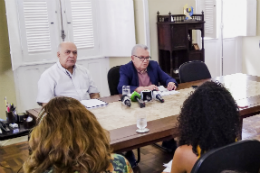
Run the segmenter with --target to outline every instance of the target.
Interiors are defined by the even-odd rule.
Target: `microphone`
[[[131,107],[131,102],[130,98],[126,95],[122,95],[121,99],[122,103],[123,104],[129,107]]]
[[[143,100],[141,100],[141,98],[140,94],[135,91],[134,91],[131,96],[131,98],[130,96],[131,101],[136,102],[137,101],[140,107],[140,108],[145,107],[145,104]]]
[[[147,89],[144,89],[146,90],[141,91],[141,99],[144,101],[148,101],[148,102],[152,100],[152,91]]]
[[[164,103],[164,99],[162,97],[158,92],[157,90],[153,90],[153,98],[160,101],[162,103]]]

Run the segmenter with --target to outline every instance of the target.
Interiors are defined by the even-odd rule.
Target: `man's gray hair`
[[[76,47],[75,43],[69,41],[66,41],[62,42],[58,45],[57,50],[57,52],[61,52],[60,51],[64,43],[73,43]]]
[[[57,49],[57,52],[60,52],[62,45],[63,42],[62,42],[58,45]]]
[[[143,50],[148,50],[148,47],[146,45],[140,44],[136,44],[133,48],[131,54],[131,56],[135,55],[138,48],[145,49]]]

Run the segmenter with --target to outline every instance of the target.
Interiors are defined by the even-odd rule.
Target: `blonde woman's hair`
[[[56,97],[43,107],[39,117],[40,122],[33,130],[29,142],[29,146],[32,151],[32,153],[24,164],[23,168],[25,173],[41,173],[48,169],[52,168],[54,173],[56,172],[63,173],[71,173],[75,171],[79,171],[82,173],[99,173],[105,171],[110,163],[110,154],[111,152],[108,134],[101,126],[94,115],[89,111],[78,101],[72,98],[66,97]]]

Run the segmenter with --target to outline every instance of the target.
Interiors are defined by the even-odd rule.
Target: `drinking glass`
[[[130,86],[128,85],[123,85],[122,88],[122,95],[125,95],[130,96],[131,95],[130,90]]]
[[[136,131],[139,133],[144,133],[149,131],[149,129],[145,127],[147,127],[147,118],[146,111],[142,110],[143,111],[138,111],[136,112],[137,126],[138,129]]]

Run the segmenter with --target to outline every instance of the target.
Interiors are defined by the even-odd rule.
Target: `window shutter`
[[[62,41],[61,36],[61,30],[64,30],[66,36],[65,41],[74,41],[78,48],[78,59],[92,58],[106,56],[130,56],[131,50],[135,43],[135,32],[134,17],[133,0],[61,0],[5,0],[8,28],[12,65],[13,71],[21,66],[39,64],[49,62],[55,62],[57,58],[56,55],[58,44]]]
[[[95,0],[65,0],[63,4],[63,8],[65,12],[61,13],[63,14],[63,19],[64,27],[67,32],[66,31],[67,34],[66,41],[71,41],[75,43],[78,49],[78,57],[79,59],[83,58],[96,56],[100,55],[100,49],[98,45],[99,41],[98,40],[97,34],[98,30],[97,25],[98,21],[96,15],[96,10],[92,10],[97,7],[95,5]]]
[[[19,13],[20,35],[22,50],[23,62],[35,62],[54,58],[56,54],[56,49],[57,45],[58,37],[55,31],[58,29],[53,26],[57,26],[57,20],[55,20],[55,1],[49,0],[19,0],[18,3]]]
[[[68,0],[64,0],[63,8],[67,13],[63,12],[64,16],[63,23],[69,25],[64,25],[65,30],[69,31],[65,34],[67,34],[66,40],[75,42],[75,43],[78,48],[78,58],[80,59],[89,57],[94,56],[125,56],[129,57],[131,54],[131,50],[135,43],[135,32],[134,17],[133,0]]]
[[[24,16],[25,29],[26,33],[27,49],[28,53],[34,53],[47,51],[51,51],[51,47],[50,30],[48,13],[47,6],[47,2],[45,1],[33,2],[29,0],[24,0],[23,2],[24,8],[23,12]]]
[[[197,8],[201,10],[196,13],[201,13],[199,12],[204,11],[205,29],[205,37],[217,38],[217,34],[216,21],[217,23],[216,16],[216,0],[200,0],[199,3],[200,8]]]
[[[71,13],[73,33],[73,38],[74,42],[80,50],[80,48],[90,48],[94,47],[94,41],[93,22],[92,7],[91,0],[71,0]]]

